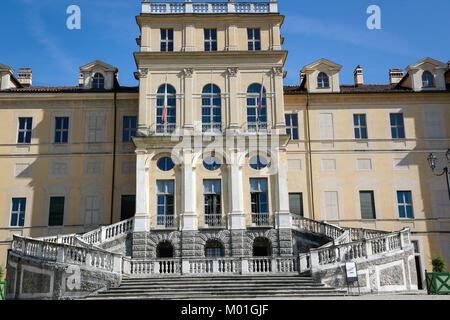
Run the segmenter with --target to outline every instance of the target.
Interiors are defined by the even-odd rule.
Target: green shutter
[[[64,197],[52,197],[50,198],[49,219],[49,226],[62,226],[63,224],[64,210]]]
[[[291,215],[292,214],[300,216],[303,216],[303,208],[302,193],[290,193],[289,196],[289,201]]]
[[[361,213],[361,218],[364,219],[374,219],[376,218],[375,214],[374,199],[373,191],[360,191],[360,195]]]

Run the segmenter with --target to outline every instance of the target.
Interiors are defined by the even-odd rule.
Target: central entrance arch
[[[168,241],[161,241],[157,246],[156,250],[157,258],[173,258],[174,256],[174,249],[172,244]]]
[[[272,256],[272,246],[270,240],[266,238],[262,237],[256,237],[253,243],[253,256],[258,257],[265,257]]]

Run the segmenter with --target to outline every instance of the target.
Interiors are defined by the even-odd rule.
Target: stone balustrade
[[[23,237],[14,235],[12,245],[12,251],[17,254],[22,256],[40,259],[44,261],[62,263],[60,264],[78,265],[110,272],[121,273],[121,255],[110,253],[110,252],[98,249],[82,247],[78,247],[73,245],[52,242]]]
[[[132,232],[134,223],[134,217],[108,226],[103,226],[97,229],[91,231],[81,236],[81,239],[89,244],[98,244],[102,243],[106,241],[111,241],[116,239],[124,234]]]
[[[337,263],[341,263],[362,258],[368,259],[372,256],[389,252],[398,251],[404,248],[404,246],[409,244],[409,235],[410,231],[406,228],[401,231],[387,234],[371,239],[365,239],[348,243],[319,248],[315,249],[311,249],[311,258],[313,266],[316,265],[327,265]]]
[[[188,13],[201,14],[225,14],[229,13],[250,14],[257,14],[278,13],[278,4],[276,0],[272,0],[265,2],[235,2],[231,1],[225,2],[198,2],[194,3],[189,1],[183,2],[174,2],[170,3],[166,2],[152,2],[145,0],[142,4],[142,13],[147,14],[184,14]]]
[[[340,237],[345,231],[345,229],[337,226],[314,220],[298,216],[293,215],[292,219],[292,223],[293,227],[299,229],[300,231],[313,233],[322,234],[332,239],[336,239]]]

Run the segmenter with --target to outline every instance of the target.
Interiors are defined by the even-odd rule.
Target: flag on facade
[[[164,101],[162,115],[162,124],[165,124],[166,120],[167,108],[167,100],[168,102],[167,95],[167,72],[166,75],[165,88],[164,97]]]
[[[260,91],[258,101],[258,120],[259,120],[262,108],[263,97],[264,85],[264,72],[262,75],[262,82]]]

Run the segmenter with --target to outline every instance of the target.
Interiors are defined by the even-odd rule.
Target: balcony
[[[254,227],[270,227],[271,225],[270,221],[270,217],[269,213],[252,213],[251,220],[251,226]]]
[[[205,214],[204,217],[204,226],[207,228],[215,228],[222,227],[224,226],[223,221],[222,215],[220,214]]]
[[[165,124],[167,125],[162,124],[158,124],[157,126],[156,124],[156,134],[159,135],[170,135],[174,133],[176,128],[176,124]]]
[[[225,14],[229,13],[236,14],[234,13],[245,14],[259,14],[278,13],[278,5],[277,0],[272,0],[265,2],[218,2],[200,2],[196,3],[188,2],[174,2],[170,3],[162,2],[151,2],[148,0],[144,0],[142,4],[142,14],[193,14]]]
[[[173,215],[159,215],[157,216],[156,227],[158,229],[171,229],[175,228],[175,220]]]

